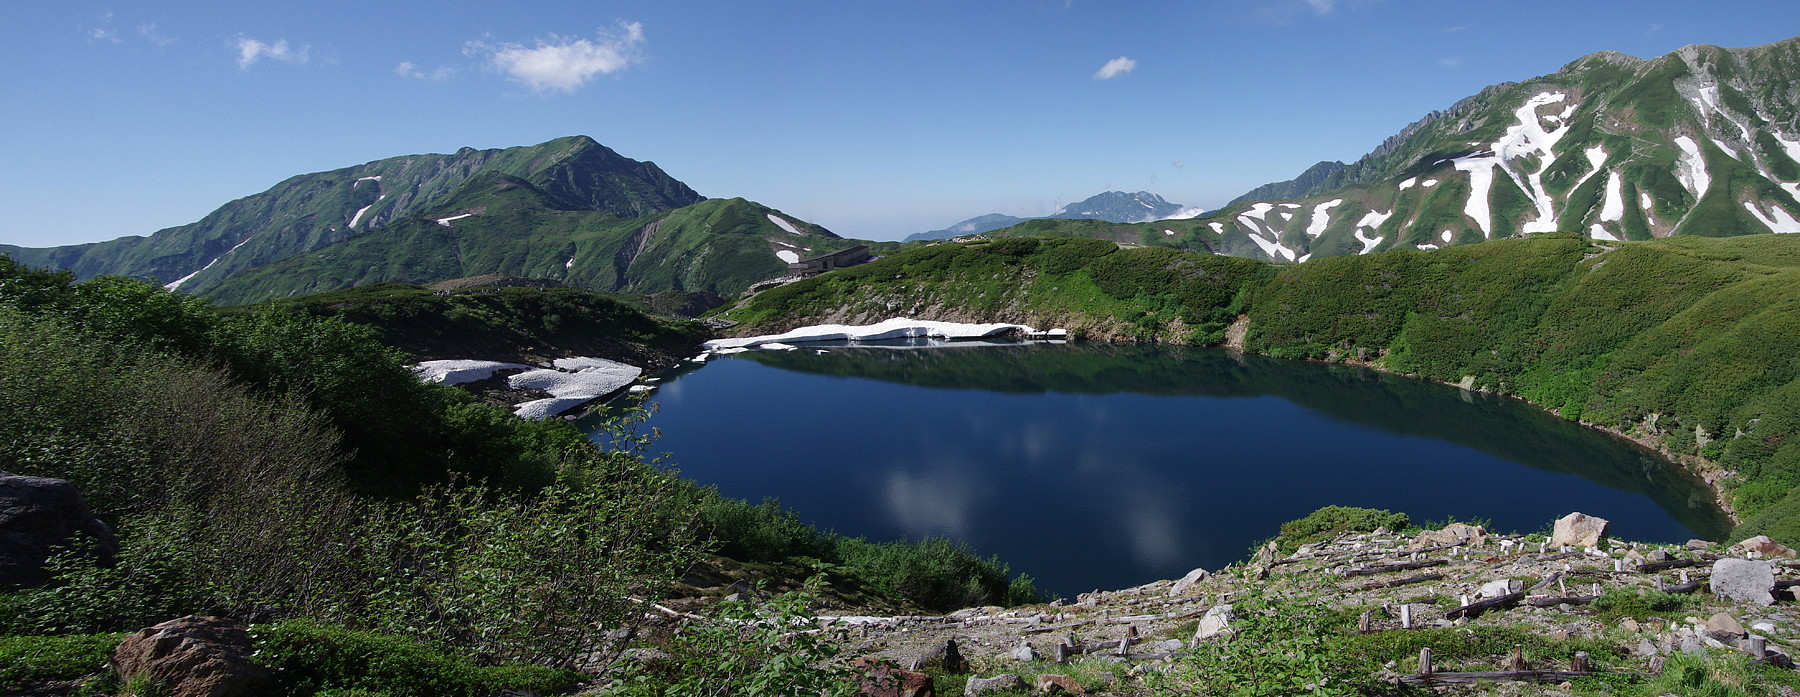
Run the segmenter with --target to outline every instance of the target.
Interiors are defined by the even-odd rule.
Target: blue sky
[[[1420,116],[1495,83],[1543,75],[1588,52],[1611,49],[1649,58],[1693,42],[1746,47],[1800,35],[1800,3],[1790,0],[1475,2],[1432,0],[1228,0],[1185,2],[1058,0],[452,2],[75,2],[11,3],[0,11],[0,144],[0,200],[7,212],[0,242],[40,246],[102,240],[192,222],[229,200],[263,191],[286,177],[406,154],[524,145],[572,134],[587,134],[629,157],[654,161],[707,197],[748,197],[855,238],[892,239],[990,212],[1037,216],[1104,190],[1149,190],[1178,203],[1211,208],[1261,183],[1290,178],[1319,159],[1353,160]]]

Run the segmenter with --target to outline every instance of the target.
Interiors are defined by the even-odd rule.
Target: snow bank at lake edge
[[[722,353],[729,349],[742,349],[772,344],[783,344],[797,342],[844,340],[853,341],[866,341],[907,338],[978,339],[1011,332],[1036,333],[1034,329],[1024,325],[1000,323],[976,324],[895,318],[871,325],[847,325],[831,324],[803,327],[780,334],[741,338],[721,339],[704,342],[707,350]]]

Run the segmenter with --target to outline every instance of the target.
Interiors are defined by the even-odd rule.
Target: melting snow
[[[782,229],[794,235],[804,235],[795,225],[783,218],[772,213],[767,213],[766,216],[770,221]]]
[[[1766,215],[1754,201],[1744,201],[1744,207],[1756,218],[1773,232],[1778,233],[1800,233],[1800,222],[1784,208],[1778,205],[1772,205],[1770,213]]]
[[[576,256],[571,256],[571,258],[565,262],[565,269],[573,268],[572,267],[576,260]]]
[[[373,176],[360,177],[353,182],[353,189],[358,187],[362,181],[368,181],[370,180],[378,182],[381,180],[381,176],[377,175]]]
[[[1239,215],[1240,219],[1247,216],[1260,220],[1263,220],[1268,212],[1274,208],[1273,204],[1259,202],[1253,205],[1250,210]]]
[[[1276,242],[1267,241],[1254,233],[1248,236],[1271,260],[1279,256],[1293,262],[1298,257],[1295,251]]]
[[[241,241],[225,252],[212,260],[199,269],[165,285],[164,288],[168,290],[173,290],[177,289],[186,282],[212,266],[224,256],[229,254],[242,246],[249,241],[248,236],[245,240]]]
[[[1329,210],[1342,203],[1344,199],[1336,199],[1320,204],[1314,208],[1306,233],[1312,237],[1319,237],[1325,230],[1329,223]]]
[[[1697,144],[1690,138],[1684,135],[1673,139],[1682,151],[1677,176],[1684,186],[1697,198],[1702,197],[1710,185],[1710,176],[1706,170],[1704,159]]]
[[[1428,243],[1421,243],[1415,246],[1421,250],[1436,250],[1441,248],[1436,245]]]
[[[1492,153],[1467,156],[1453,160],[1456,169],[1470,173],[1471,180],[1470,198],[1465,206],[1465,212],[1482,230],[1484,234],[1491,237],[1491,213],[1488,196],[1495,167],[1504,171],[1535,204],[1537,219],[1525,222],[1524,232],[1553,232],[1556,228],[1553,199],[1542,184],[1542,175],[1557,159],[1553,147],[1569,130],[1558,125],[1554,130],[1545,129],[1536,112],[1540,107],[1566,101],[1566,95],[1559,92],[1546,92],[1534,96],[1513,113],[1520,123],[1510,126],[1504,135],[1492,145]],[[1508,161],[1537,155],[1540,164],[1535,171],[1522,175],[1508,166]],[[1560,125],[1573,113],[1577,105],[1570,103],[1554,121]]]
[[[1718,89],[1716,85],[1699,88],[1698,93],[1701,99],[1698,103],[1702,117],[1710,124],[1710,113],[1716,113],[1738,128],[1746,141],[1752,140],[1751,132],[1744,124],[1724,110],[1719,104]],[[1729,148],[1726,152],[1732,152]]]
[[[1363,249],[1357,253],[1360,255],[1372,252],[1376,246],[1380,244],[1385,240],[1385,236],[1379,236],[1371,239],[1365,236],[1361,228],[1357,228],[1353,233],[1356,239],[1364,245]]]
[[[1781,143],[1790,159],[1800,164],[1800,140],[1789,140],[1778,134],[1771,133],[1775,139]]]
[[[1599,172],[1608,157],[1603,145],[1598,144],[1584,151],[1590,165],[1590,170],[1580,178],[1570,191],[1577,189],[1589,179]]]
[[[1598,223],[1594,223],[1591,228],[1589,235],[1593,239],[1609,241],[1619,241],[1618,238],[1606,230],[1604,226]]]
[[[385,194],[378,196],[377,201],[370,204],[358,210],[354,215],[348,227],[353,228],[357,225],[363,215],[371,208],[385,198]]]
[[[553,365],[574,371],[543,369],[531,370],[508,377],[508,385],[515,389],[535,389],[551,393],[551,398],[526,402],[516,405],[514,414],[529,420],[551,417],[629,386],[643,371],[637,367],[605,359],[585,358],[557,359]]]
[[[1449,230],[1445,230],[1440,235],[1441,238],[1446,244],[1450,243],[1453,238],[1453,231]]]
[[[533,370],[532,366],[516,363],[490,361],[453,359],[455,360],[442,360],[424,361],[414,366],[413,370],[422,380],[450,385],[454,385],[485,380],[497,372],[504,370]]]
[[[1645,210],[1652,210],[1654,203],[1652,197],[1646,192],[1640,192],[1640,206]]]
[[[1168,229],[1164,229],[1163,231],[1166,236],[1173,236],[1177,234],[1175,231]]]
[[[1383,213],[1371,210],[1357,223],[1357,227],[1367,227],[1373,230],[1379,228],[1388,219],[1393,215],[1393,211]]]
[[[1224,230],[1223,224],[1218,222],[1212,222],[1208,225],[1218,234],[1223,234]]]
[[[779,250],[774,253],[777,257],[790,264],[800,262],[800,257],[796,252],[789,250]]]
[[[1014,324],[973,324],[894,318],[872,325],[820,325],[799,328],[782,334],[743,338],[721,339],[705,342],[705,348],[720,353],[736,348],[745,348],[783,342],[828,341],[837,340],[864,341],[904,338],[976,339],[1016,331],[1030,333],[1035,330],[1027,326]]]
[[[1297,209],[1302,207],[1301,205],[1292,203],[1283,203],[1278,206],[1289,209]]]
[[[1437,179],[1430,179],[1422,182],[1420,186],[1427,188],[1433,187],[1439,183]]]
[[[1619,221],[1623,219],[1625,204],[1622,189],[1622,181],[1618,171],[1611,171],[1606,186],[1606,193],[1600,216],[1600,221]]]
[[[473,216],[473,213],[465,213],[445,218],[436,219],[437,224],[447,227],[451,227],[451,222],[457,220]]]
[[[1398,187],[1399,190],[1404,190],[1413,187],[1417,181],[1417,177],[1411,177],[1401,182]]]
[[[1715,138],[1711,138],[1712,142],[1723,151],[1734,159],[1741,159],[1736,150],[1725,143]]]
[[[1800,199],[1800,183],[1782,183],[1779,185],[1797,199]]]

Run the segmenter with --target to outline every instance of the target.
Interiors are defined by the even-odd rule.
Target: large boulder
[[[1593,547],[1606,537],[1609,520],[1574,512],[1555,521],[1552,537],[1549,544],[1555,546]]]
[[[1184,593],[1196,585],[1209,579],[1211,574],[1203,568],[1195,568],[1173,584],[1169,593],[1169,597],[1176,597]]]
[[[251,660],[252,646],[246,627],[233,621],[214,617],[186,616],[143,629],[127,637],[112,653],[109,663],[122,682],[142,676],[160,687],[171,697],[232,697],[258,693],[270,677],[269,671]]]
[[[1773,567],[1769,562],[1732,558],[1723,558],[1714,562],[1711,584],[1713,591],[1717,596],[1737,602],[1766,606],[1775,603],[1773,592],[1775,585]]]
[[[1756,552],[1766,557],[1775,557],[1794,558],[1798,555],[1795,550],[1776,542],[1766,535],[1759,535],[1739,542],[1730,547],[1731,552]]]
[[[1233,606],[1229,604],[1220,604],[1209,609],[1201,619],[1192,640],[1196,642],[1230,631],[1229,624],[1235,617]]]
[[[0,471],[0,586],[36,586],[49,580],[45,568],[48,558],[60,548],[78,548],[88,544],[87,550],[102,564],[110,564],[118,550],[118,541],[115,535],[90,512],[85,502],[73,485],[63,480],[15,475]]]

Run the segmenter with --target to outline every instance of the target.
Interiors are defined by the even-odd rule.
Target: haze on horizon
[[[1800,23],[1800,4],[1781,2],[1583,2],[1434,3],[1423,0],[1229,0],[1135,3],[1127,8],[1081,0],[867,4],[808,0],[771,6],[713,0],[678,4],[637,1],[536,3],[526,10],[475,2],[440,2],[430,12],[339,1],[250,5],[176,2],[154,8],[85,1],[8,7],[0,54],[8,64],[0,125],[10,147],[0,178],[8,219],[0,243],[47,246],[97,241],[190,223],[230,200],[261,192],[289,177],[399,155],[533,144],[564,135],[586,134],[630,158],[652,161],[708,197],[747,197],[853,238],[896,239],[982,214],[1041,215],[1105,190],[1149,191],[1184,205],[1213,208],[1259,184],[1291,178],[1318,160],[1354,160],[1415,119],[1495,83],[1544,75],[1585,54],[1609,49],[1649,58],[1691,43],[1748,47],[1792,37]]]

